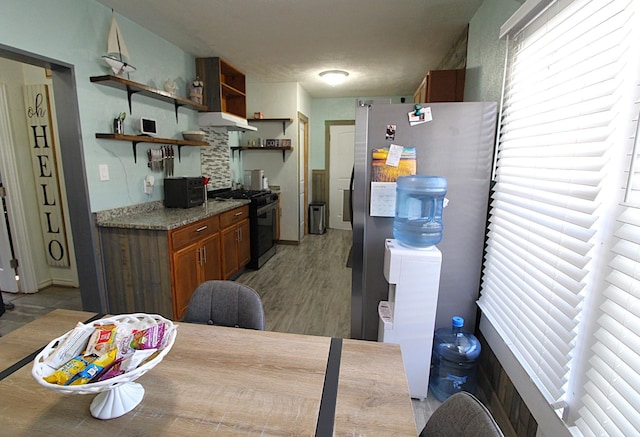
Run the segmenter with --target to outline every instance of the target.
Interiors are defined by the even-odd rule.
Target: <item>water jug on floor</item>
[[[447,181],[444,177],[415,175],[413,176],[402,176],[397,179],[396,196],[396,210],[393,228],[393,236],[402,245],[414,248],[426,248],[437,244],[441,241],[443,233],[443,226],[442,217],[444,200],[447,190]]]
[[[429,384],[429,388],[432,394],[441,402],[457,392],[464,391],[475,394],[477,383],[477,359],[481,350],[481,346],[478,340],[473,334],[463,331],[464,319],[460,317],[452,317],[452,328],[440,328],[435,331],[433,343],[432,361]]]

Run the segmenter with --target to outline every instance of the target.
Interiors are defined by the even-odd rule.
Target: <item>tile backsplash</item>
[[[206,140],[211,146],[201,148],[201,167],[202,175],[210,178],[207,189],[210,190],[231,187],[231,174],[229,150],[229,135],[227,131],[210,127],[205,127],[201,129],[206,132]]]

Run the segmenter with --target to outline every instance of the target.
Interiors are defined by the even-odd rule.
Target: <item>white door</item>
[[[354,162],[355,125],[330,125],[330,154],[329,171],[330,175],[329,188],[329,208],[330,214],[328,227],[333,229],[350,230],[351,228],[349,213],[350,180]]]

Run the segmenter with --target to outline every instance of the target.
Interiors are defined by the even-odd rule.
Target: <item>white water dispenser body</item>
[[[435,246],[418,249],[403,246],[393,239],[387,239],[385,243],[384,266],[384,275],[389,284],[389,301],[381,301],[378,306],[379,322],[378,341],[399,344],[400,346],[410,391],[411,397],[422,400],[427,397],[438,295],[442,254]]]

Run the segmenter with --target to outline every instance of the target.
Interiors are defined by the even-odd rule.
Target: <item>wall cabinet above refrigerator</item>
[[[452,102],[462,102],[464,98],[465,69],[459,69],[455,70],[437,70],[429,71],[414,94],[413,99],[414,103]]]

